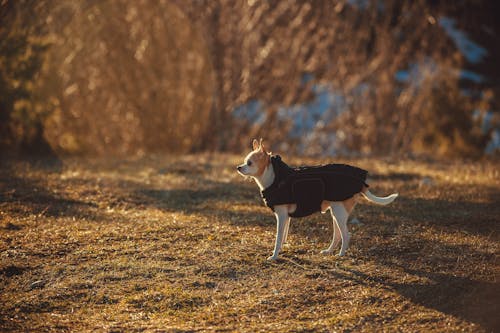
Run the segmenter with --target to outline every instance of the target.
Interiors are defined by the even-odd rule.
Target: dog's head
[[[245,158],[243,164],[237,166],[237,170],[241,175],[246,176],[255,177],[257,178],[261,176],[265,170],[265,169],[270,163],[270,158],[271,154],[267,152],[262,142],[262,138],[258,142],[255,138],[252,143],[253,151],[248,154]]]

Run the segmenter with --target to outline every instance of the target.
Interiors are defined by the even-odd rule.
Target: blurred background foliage
[[[403,1],[390,0],[288,1],[224,0],[85,0],[0,0],[0,143],[2,151],[11,152],[95,155],[139,155],[158,152],[239,151],[248,146],[252,137],[264,137],[276,149],[310,155],[357,154],[424,154],[477,157],[486,153],[497,154],[500,143],[499,109],[500,99],[500,21],[494,19],[500,8],[496,1],[478,0],[445,1],[427,0]]]

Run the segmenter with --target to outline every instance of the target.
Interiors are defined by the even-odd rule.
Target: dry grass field
[[[261,201],[256,185],[236,174],[234,167],[242,157],[226,155],[199,155],[175,157],[151,157],[134,160],[88,160],[72,159],[62,162],[47,161],[34,163],[3,161],[0,170],[0,332],[197,332],[202,331],[233,332],[500,332],[500,299],[499,276],[500,166],[492,162],[420,162],[412,160],[335,160],[358,165],[370,171],[372,191],[380,196],[397,190],[401,195],[391,206],[380,207],[361,201],[352,215],[362,223],[349,225],[353,241],[346,257],[320,256],[319,251],[328,245],[332,231],[330,216],[318,214],[311,217],[292,221],[289,241],[278,262],[266,262],[274,245],[275,219]],[[285,158],[291,165],[324,163],[328,160],[300,160]]]

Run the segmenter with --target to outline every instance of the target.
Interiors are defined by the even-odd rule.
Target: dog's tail
[[[379,197],[374,195],[368,190],[362,192],[361,193],[367,200],[376,204],[382,205],[386,205],[391,203],[398,197],[398,193],[395,193],[385,197]]]

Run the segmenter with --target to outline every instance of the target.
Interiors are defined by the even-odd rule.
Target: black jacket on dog
[[[294,217],[305,217],[321,210],[321,204],[323,200],[334,201],[342,201],[350,198],[361,191],[364,186],[369,186],[365,183],[368,171],[359,168],[343,164],[330,164],[318,166],[291,168],[281,160],[279,155],[271,156],[271,161],[275,175],[275,180],[269,187],[261,191],[261,195],[266,205],[274,211],[273,207],[276,205],[287,204],[297,204],[296,211],[289,216]]]

